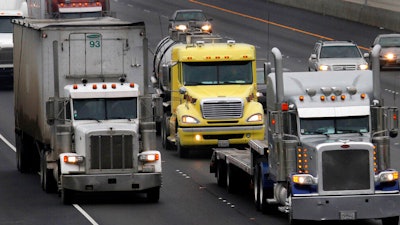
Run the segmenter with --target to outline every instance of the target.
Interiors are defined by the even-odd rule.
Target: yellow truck
[[[264,136],[264,113],[262,105],[257,101],[256,60],[256,53],[254,45],[240,43],[230,40],[223,42],[209,35],[185,34],[184,38],[178,35],[178,38],[166,37],[156,46],[153,64],[153,75],[151,80],[155,89],[153,108],[156,116],[157,128],[161,135],[164,148],[169,149],[176,147],[180,157],[187,157],[189,149],[200,148],[208,149],[215,147],[245,146],[252,139],[262,140]]]

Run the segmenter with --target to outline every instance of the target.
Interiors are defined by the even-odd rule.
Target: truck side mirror
[[[46,103],[46,114],[47,124],[49,125],[53,125],[54,123],[55,118],[54,107],[54,98],[50,98]]]
[[[169,65],[164,65],[166,64],[162,65],[162,86],[166,87],[167,90],[170,90],[171,88],[170,82],[170,78],[171,66]]]
[[[50,125],[54,125],[54,124],[56,120],[65,121],[66,118],[65,107],[67,105],[68,101],[64,98],[53,98],[53,97],[46,101],[46,116],[47,124]]]
[[[396,108],[388,108],[387,111],[387,129],[389,130],[389,134],[391,138],[397,137],[398,133],[399,126],[398,117],[398,109]]]

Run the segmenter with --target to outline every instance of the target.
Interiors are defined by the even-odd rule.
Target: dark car
[[[191,31],[205,33],[212,33],[212,27],[210,22],[212,19],[206,17],[202,10],[196,9],[183,9],[179,10],[176,10],[171,17],[169,21],[169,31],[170,33],[174,31],[183,31],[181,32]]]
[[[399,67],[400,65],[400,34],[396,34],[392,33],[394,34],[382,34],[377,36],[374,41],[371,50],[375,45],[380,44],[381,48],[379,55],[380,65],[381,68],[386,67],[392,67],[394,66]]]
[[[263,107],[265,111],[266,105],[266,83],[264,73],[264,68],[258,68],[256,69],[257,73],[257,96],[258,102],[260,102],[263,106]]]

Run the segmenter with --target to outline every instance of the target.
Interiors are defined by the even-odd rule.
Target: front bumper
[[[386,194],[364,195],[338,196],[323,196],[301,197],[292,197],[292,211],[293,219],[306,220],[342,220],[365,219],[370,219],[391,217],[400,215],[400,194],[396,193],[397,194]]]
[[[161,186],[161,173],[132,173],[127,174],[78,174],[74,175],[64,174],[61,177],[61,188],[63,188],[77,191],[88,192],[116,191],[140,191],[152,188]]]
[[[265,125],[257,125],[255,126],[245,126],[223,127],[203,127],[195,128],[197,127],[185,128],[178,128],[179,141],[182,146],[210,146],[227,147],[230,145],[238,145],[247,144],[251,140],[264,140]],[[196,140],[196,135],[200,135],[200,139]]]

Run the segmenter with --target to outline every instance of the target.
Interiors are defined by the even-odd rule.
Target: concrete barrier
[[[394,11],[382,8],[379,8],[368,5],[351,2],[347,1],[337,0],[268,0],[271,2],[275,3],[289,6],[303,9],[311,11],[325,15],[332,16],[349,20],[373,26],[380,27],[391,30],[395,32],[400,32],[400,11]]]

